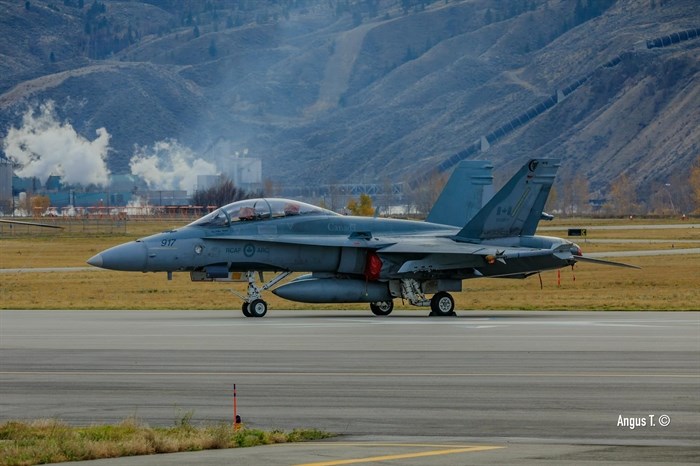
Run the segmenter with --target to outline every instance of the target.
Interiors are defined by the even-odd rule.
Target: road
[[[73,424],[113,423],[132,415],[153,425],[171,425],[192,410],[195,422],[231,421],[232,385],[237,383],[239,412],[248,426],[266,428],[313,427],[341,434],[339,440],[318,444],[209,453],[202,464],[305,464],[324,458],[369,458],[460,450],[456,453],[435,453],[430,464],[484,463],[577,464],[585,460],[619,461],[635,464],[643,451],[660,461],[697,462],[700,450],[700,313],[640,313],[463,311],[455,318],[428,318],[421,311],[398,311],[384,319],[360,311],[271,311],[264,319],[245,319],[237,311],[0,311],[0,419],[58,418]],[[426,464],[425,456],[407,456],[399,464]],[[621,424],[642,419],[646,425],[632,429]],[[152,464],[187,464],[162,457]],[[671,421],[667,427],[658,422],[665,415]]]

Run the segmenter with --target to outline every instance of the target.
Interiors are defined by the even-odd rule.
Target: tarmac
[[[247,427],[270,429],[316,428],[338,434],[335,439],[319,442],[81,462],[80,465],[289,464],[596,464],[697,464],[700,460],[700,312],[560,312],[458,311],[458,317],[427,318],[427,311],[396,311],[386,318],[359,311],[270,311],[264,319],[246,319],[237,311],[33,311],[0,311],[0,420],[54,418],[78,425],[118,422],[132,415],[151,425],[172,425],[191,411],[194,424],[232,421],[232,387],[236,383],[238,411]]]

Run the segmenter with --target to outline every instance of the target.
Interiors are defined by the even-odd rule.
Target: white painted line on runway
[[[445,340],[452,339],[479,338],[516,340],[546,340],[571,339],[574,335],[577,339],[630,340],[691,340],[698,341],[698,335],[681,336],[667,335],[625,335],[571,334],[561,335],[541,334],[519,335],[496,335],[489,333],[484,335],[472,334],[440,335],[441,339]],[[210,340],[217,338],[227,339],[240,337],[240,334],[220,334],[216,335],[191,333],[141,334],[122,335],[121,340],[127,341],[135,339],[140,341],[144,338],[187,339],[197,339],[206,338]],[[432,338],[436,335],[429,334],[420,335],[364,334],[362,338],[370,338],[399,340],[403,339]],[[114,337],[114,334],[91,334],[87,336],[83,334],[61,334],[62,337],[85,341],[91,341]],[[292,335],[256,334],[255,338],[320,338],[316,333],[305,333]],[[34,334],[29,333],[20,335],[15,333],[12,337],[24,339],[29,338],[55,338],[57,334]],[[352,335],[330,333],[322,336],[335,339],[340,338],[352,338]],[[4,341],[0,349],[10,349],[9,345]],[[4,338],[11,338],[7,335],[0,335]],[[326,350],[333,351],[332,347]],[[469,329],[477,329],[473,327]]]
[[[671,239],[630,239],[622,238],[600,239],[595,239],[587,238],[584,242],[584,244],[625,244],[693,244],[700,243],[700,240],[694,239],[675,238]]]
[[[174,323],[161,325],[175,328],[210,327],[223,327],[262,326],[274,328],[347,328],[373,326],[441,326],[479,328],[502,327],[518,325],[569,326],[620,326],[658,328],[669,328],[682,327],[688,324],[700,325],[700,320],[659,320],[655,321],[643,320],[622,320],[618,321],[596,320],[551,320],[547,321],[539,320],[514,320],[507,317],[481,318],[469,319],[467,315],[465,320],[431,320],[421,317],[409,320],[388,318],[377,320],[370,318],[361,320],[355,319],[334,320],[330,322],[309,323],[269,321],[265,322],[232,321],[220,322]],[[661,324],[674,324],[672,325],[659,325]]]
[[[691,229],[700,228],[700,224],[690,223],[682,223],[680,224],[644,224],[628,225],[630,224],[622,225],[585,225],[581,227],[591,231],[596,230],[654,230],[677,229]],[[567,230],[569,226],[544,226],[538,228],[538,231],[556,231]]]
[[[619,257],[629,257],[631,258],[645,256],[674,255],[691,255],[700,254],[700,248],[681,249],[677,249],[652,250],[615,251],[609,252],[602,252],[584,253],[584,257],[598,258]]]
[[[38,268],[9,268],[11,269],[0,268],[0,274],[3,273],[11,274],[12,273],[54,273],[59,272],[63,273],[74,272],[84,272],[105,271],[105,269],[101,269],[94,267],[40,267],[42,268],[36,267]]]
[[[115,376],[122,377],[126,376],[157,377],[222,377],[243,376],[298,377],[323,376],[328,377],[366,377],[429,378],[433,377],[456,378],[475,377],[544,378],[641,378],[645,379],[658,378],[689,379],[700,379],[700,374],[634,373],[584,372],[577,373],[570,372],[497,373],[480,372],[468,373],[433,373],[399,372],[395,373],[385,372],[335,372],[319,371],[315,372],[305,371],[296,372],[274,371],[267,371],[217,372],[213,371],[191,372],[164,372],[142,371],[104,371],[87,370],[83,371],[0,371],[0,376],[39,376],[43,377],[56,375],[65,376]]]

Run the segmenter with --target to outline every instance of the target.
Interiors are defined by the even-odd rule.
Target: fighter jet
[[[454,315],[454,300],[450,292],[462,291],[462,280],[481,277],[524,278],[542,271],[556,269],[584,261],[632,267],[621,263],[584,258],[579,246],[565,239],[534,235],[559,164],[555,159],[530,160],[463,226],[397,219],[344,216],[322,208],[289,199],[265,198],[242,200],[226,205],[186,226],[147,237],[108,249],[89,259],[87,264],[111,270],[155,272],[189,272],[193,281],[230,281],[242,276],[248,284],[241,309],[246,317],[263,317],[269,309],[262,294],[296,271],[308,273],[274,289],[272,293],[289,300],[310,303],[368,303],[374,315],[383,316],[392,313],[395,299],[400,298],[416,306],[430,307],[432,315],[443,316]],[[264,282],[263,272],[277,272],[271,280]]]

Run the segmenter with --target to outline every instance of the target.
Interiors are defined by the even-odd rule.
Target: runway
[[[275,428],[315,427],[367,442],[418,444],[416,437],[443,444],[495,446],[501,449],[463,452],[481,458],[505,458],[538,445],[572,446],[561,460],[577,450],[574,445],[646,446],[678,455],[676,462],[700,452],[700,312],[557,312],[463,311],[455,318],[427,318],[424,311],[398,311],[384,319],[359,311],[271,311],[264,319],[245,319],[238,311],[0,311],[0,419],[57,418],[73,424],[113,423],[132,415],[153,425],[171,425],[191,410],[194,422],[231,421],[232,385],[237,384],[239,411],[248,427]],[[434,465],[469,459],[450,455],[429,460]],[[624,423],[642,419],[645,425],[632,428]],[[585,457],[571,456],[572,465]],[[668,426],[658,421],[668,415]]]

